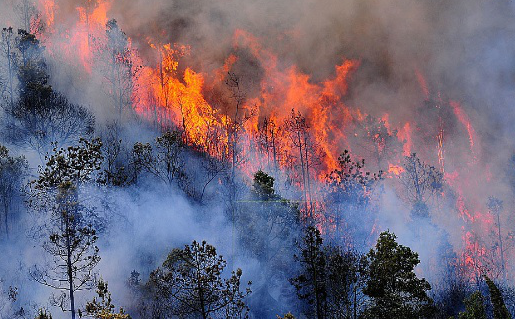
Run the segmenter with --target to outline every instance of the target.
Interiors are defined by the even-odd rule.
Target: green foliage
[[[485,310],[483,296],[479,291],[475,291],[477,292],[472,293],[468,298],[464,300],[465,306],[466,308],[464,312],[460,312],[458,319],[485,319],[487,318]]]
[[[130,185],[133,181],[130,176],[132,167],[129,164],[129,159],[130,155],[120,137],[122,130],[121,126],[116,121],[111,123],[108,123],[102,133],[102,139],[103,143],[102,148],[102,153],[104,157],[103,179],[102,182],[107,185],[121,187]]]
[[[295,287],[299,299],[306,300],[312,307],[317,319],[325,318],[327,304],[326,269],[327,258],[323,248],[323,240],[319,230],[313,226],[308,226],[305,231],[301,246],[301,252],[300,256],[295,256],[296,260],[300,262],[301,266],[301,274],[290,280],[291,284]]]
[[[340,248],[323,245],[323,240],[319,230],[314,226],[306,228],[302,243],[300,256],[295,256],[296,260],[300,262],[301,266],[300,275],[289,280],[296,289],[299,300],[305,300],[310,307],[307,314],[316,318],[357,318],[363,310],[364,297],[362,291],[366,265],[362,256],[354,251],[345,251]]]
[[[295,316],[293,315],[289,312],[290,313],[285,314],[284,317],[278,316],[277,315],[277,319],[295,319]]]
[[[124,312],[122,307],[117,314],[115,311],[115,307],[112,303],[111,293],[108,289],[108,284],[104,281],[101,278],[97,284],[97,288],[96,292],[99,298],[94,297],[92,301],[88,302],[85,307],[85,315],[92,317],[96,319],[130,319],[130,316]]]
[[[501,293],[499,289],[495,284],[489,277],[485,276],[485,279],[490,293],[490,297],[493,308],[493,319],[511,319],[511,315],[508,310],[506,306],[503,298]]]
[[[185,146],[182,140],[182,134],[178,131],[169,131],[156,138],[155,149],[155,162],[150,168],[151,172],[162,179],[170,185],[175,180],[184,176],[183,170],[184,164],[182,156]]]
[[[99,172],[102,159],[100,150],[102,145],[99,139],[89,141],[81,139],[79,146],[71,146],[66,149],[55,149],[53,155],[47,157],[47,162],[44,168],[40,168],[40,177],[31,183],[32,188],[31,197],[29,203],[30,207],[44,219],[41,230],[49,237],[43,244],[43,249],[53,257],[53,263],[52,267],[36,266],[30,271],[33,280],[62,292],[57,301],[64,308],[64,301],[69,299],[73,319],[75,315],[74,296],[76,291],[88,288],[94,279],[94,269],[100,260],[99,250],[96,244],[97,238],[97,229],[100,224],[100,220],[92,208],[87,206],[81,192],[82,186],[93,179],[94,174]]]
[[[102,141],[97,138],[90,141],[85,139],[80,139],[78,146],[71,146],[66,149],[54,149],[54,154],[47,158],[46,164],[44,168],[40,168],[40,175],[35,184],[37,189],[51,188],[55,188],[62,184],[69,182],[78,185],[88,181],[92,178],[92,174],[100,170],[103,158],[101,153]]]
[[[299,213],[296,207],[276,193],[273,187],[274,179],[269,175],[259,170],[254,176],[254,183],[252,191],[249,195],[248,200],[240,204],[234,215],[234,222],[239,232],[239,237],[242,243],[242,246],[260,260],[267,264],[283,268],[289,268],[287,264],[291,262],[290,244],[298,233],[299,225]],[[273,271],[270,276],[277,275],[277,271]]]
[[[253,189],[257,196],[261,199],[265,200],[274,197],[275,193],[274,186],[274,178],[260,170],[254,174],[254,178]]]
[[[173,249],[168,256],[162,267],[152,272],[147,285],[151,300],[157,301],[163,309],[161,310],[163,315],[184,317],[191,316],[197,316],[205,319],[213,317],[236,318],[247,318],[249,309],[245,303],[245,299],[251,292],[248,287],[244,292],[240,291],[241,269],[232,272],[231,276],[225,280],[222,275],[227,263],[222,256],[218,255],[215,248],[204,241],[200,243],[193,241],[192,245],[187,245],[182,249]],[[155,313],[150,314],[155,317]]]
[[[325,251],[327,258],[326,273],[327,271],[327,312],[328,318],[355,318],[362,312],[365,300],[362,292],[365,276],[365,264],[363,256],[356,252],[352,251],[344,251],[338,247],[326,247]]]
[[[370,299],[370,305],[365,312],[367,318],[385,319],[392,318],[406,319],[419,318],[428,318],[434,312],[433,302],[431,298],[427,295],[427,291],[431,289],[430,284],[424,279],[418,279],[414,271],[415,266],[419,264],[418,254],[414,252],[408,247],[400,245],[396,242],[396,236],[389,232],[382,232],[379,237],[375,249],[371,249],[367,256],[367,265],[368,263],[366,286],[364,292]]]
[[[182,154],[185,148],[180,132],[174,131],[172,132],[166,132],[156,138],[154,145],[140,143],[136,143],[133,148],[133,165],[135,173],[135,179],[137,179],[138,175],[144,170],[155,176],[157,178],[168,185],[172,185],[173,182],[182,182],[185,178],[184,169],[184,162]]]
[[[47,99],[52,92],[52,88],[48,83],[49,76],[47,72],[47,65],[44,56],[44,49],[35,35],[31,34],[24,30],[18,30],[18,36],[16,40],[19,58],[16,62],[18,69],[18,80],[20,84],[20,98],[23,104],[27,106],[35,106],[36,101]]]

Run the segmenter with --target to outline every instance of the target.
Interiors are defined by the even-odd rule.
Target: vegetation
[[[153,306],[160,308],[152,312],[153,317],[158,312],[165,316],[192,317],[199,317],[205,319],[220,316],[227,318],[247,318],[249,309],[245,302],[245,298],[251,293],[250,287],[241,292],[240,287],[242,272],[239,268],[231,273],[230,278],[222,278],[223,272],[227,264],[223,257],[217,254],[215,248],[204,241],[200,243],[193,241],[192,245],[187,245],[182,249],[173,249],[161,267],[151,273],[146,288],[148,292],[148,299],[152,302],[158,299],[158,304]]]
[[[364,288],[364,294],[370,297],[370,303],[365,312],[365,318],[429,318],[434,311],[433,306],[433,302],[427,293],[431,288],[430,284],[424,279],[418,279],[414,271],[415,267],[420,263],[417,253],[412,252],[410,248],[400,245],[396,241],[396,236],[389,232],[383,232],[380,235],[375,248],[370,250],[366,257],[367,269],[367,274],[366,285]]]
[[[122,319],[302,318],[317,319],[510,319],[515,311],[512,249],[515,238],[508,200],[489,196],[482,214],[467,207],[462,197],[468,190],[449,191],[455,173],[444,170],[443,127],[438,136],[438,166],[432,166],[431,156],[417,155],[401,139],[399,130],[389,128],[388,120],[361,114],[351,121],[356,134],[344,142],[357,146],[334,157],[318,143],[322,135],[314,121],[325,120],[330,108],[310,116],[301,104],[281,120],[266,112],[255,114],[252,103],[261,104],[254,91],[268,91],[268,87],[251,88],[253,83],[227,66],[243,62],[231,58],[214,84],[174,60],[188,49],[153,43],[154,39],[145,39],[157,53],[148,64],[158,64],[145,94],[161,92],[163,100],[138,94],[139,78],[142,65],[131,39],[114,20],[108,20],[94,36],[88,17],[101,7],[96,0],[81,0],[77,8],[84,38],[77,43],[92,50],[78,60],[90,66],[87,87],[79,80],[64,84],[56,75],[75,77],[76,66],[60,69],[59,60],[43,45],[50,40],[40,36],[46,26],[32,1],[20,0],[18,4],[25,29],[2,28],[0,47],[0,247],[3,259],[0,264],[0,318],[29,319],[71,318]],[[459,231],[466,246],[460,251],[450,244],[450,235],[432,220],[442,214]],[[326,106],[333,103],[341,85],[326,84],[316,103]],[[475,220],[485,216],[484,238],[479,238]],[[467,126],[467,147],[475,131]],[[179,28],[190,21],[172,21]],[[91,91],[104,93],[90,100]],[[149,99],[152,108],[137,99]],[[383,230],[390,225],[398,233]],[[182,67],[185,76],[177,77]],[[207,103],[217,106],[209,111]]]

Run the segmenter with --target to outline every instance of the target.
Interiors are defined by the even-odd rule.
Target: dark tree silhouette
[[[100,171],[102,158],[101,153],[101,143],[99,138],[91,141],[81,140],[79,146],[69,147],[65,149],[55,149],[53,155],[49,156],[45,167],[40,169],[39,178],[32,183],[32,192],[29,204],[36,214],[44,214],[44,223],[41,228],[43,235],[47,236],[42,248],[52,257],[52,262],[48,267],[42,266],[35,266],[31,271],[31,277],[38,282],[62,292],[59,296],[54,297],[53,301],[63,309],[71,311],[71,318],[75,319],[76,314],[75,297],[76,292],[85,289],[90,288],[95,278],[94,269],[100,260],[99,250],[96,245],[99,220],[92,208],[86,205],[86,201],[81,191],[81,187],[92,180],[95,174]],[[71,301],[69,307],[65,306],[67,300]],[[49,216],[44,212],[50,212]]]
[[[385,319],[396,318],[403,319],[424,318],[428,318],[434,313],[433,300],[426,294],[431,288],[429,283],[424,279],[418,279],[414,271],[415,266],[420,262],[417,253],[412,252],[410,248],[400,245],[396,241],[396,236],[389,232],[383,232],[380,235],[375,248],[371,249],[367,256],[367,278],[364,292],[370,299],[370,304],[365,311],[365,318]]]
[[[241,268],[233,272],[229,278],[223,279],[222,274],[226,266],[226,261],[216,253],[216,249],[205,242],[200,243],[193,241],[192,245],[187,245],[182,249],[173,249],[168,256],[162,267],[152,272],[147,285],[152,293],[150,297],[162,301],[161,306],[165,315],[184,317],[195,316],[205,319],[214,317],[235,318],[247,318],[249,309],[245,303],[245,298],[250,292],[249,287],[243,293],[240,289],[240,282],[242,274]]]

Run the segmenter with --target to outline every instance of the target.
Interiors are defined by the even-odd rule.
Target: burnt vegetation
[[[232,61],[237,67],[219,72],[220,81],[197,92],[194,85],[204,80],[191,70],[181,70],[185,77],[178,80],[179,64],[164,65],[166,59],[173,61],[185,55],[186,50],[169,46],[159,51],[159,81],[152,83],[161,93],[162,100],[142,111],[139,93],[140,57],[116,20],[108,20],[99,38],[89,33],[87,39],[93,53],[89,57],[103,89],[96,92],[108,115],[100,114],[77,95],[62,93],[52,76],[48,52],[44,45],[40,12],[28,1],[19,2],[25,29],[3,28],[0,43],[0,248],[11,261],[0,262],[0,318],[70,318],[125,319],[210,318],[423,319],[512,318],[515,312],[515,292],[510,254],[515,243],[514,226],[502,199],[491,197],[484,201],[489,218],[487,238],[476,238],[471,226],[474,216],[461,224],[467,246],[461,251],[452,247],[447,231],[435,222],[440,214],[469,214],[461,193],[452,189],[451,173],[446,176],[441,125],[423,131],[438,143],[432,157],[404,151],[408,140],[397,137],[402,133],[388,127],[387,120],[369,116],[348,123],[357,132],[349,139],[354,151],[341,149],[336,157],[320,143],[324,137],[316,125],[317,115],[300,104],[281,119],[271,112],[258,112],[260,88],[242,62]],[[82,1],[86,18],[97,8],[97,1]],[[388,229],[392,215],[402,224],[398,236]],[[433,113],[435,123],[455,113],[448,104],[446,112]],[[251,57],[259,79],[266,76],[258,58]],[[334,97],[328,84],[321,99],[329,104]],[[218,108],[210,109],[202,93]],[[414,243],[420,254],[403,243]],[[437,236],[437,244],[423,246]],[[400,212],[382,211],[394,207]]]

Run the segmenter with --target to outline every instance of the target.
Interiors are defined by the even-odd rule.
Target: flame
[[[389,164],[388,174],[389,173],[391,177],[392,175],[399,176],[404,172],[404,168],[401,166],[397,165]]]
[[[306,203],[306,210],[311,210],[318,219],[328,224],[320,229],[332,230],[331,219],[323,215],[324,207],[320,186],[328,173],[338,167],[338,155],[345,149],[354,150],[353,136],[358,134],[356,128],[371,115],[356,106],[348,104],[347,96],[353,75],[360,67],[360,61],[343,59],[334,69],[333,75],[322,81],[315,81],[293,64],[278,63],[278,58],[270,49],[263,46],[259,38],[243,30],[235,30],[232,40],[234,49],[221,66],[210,73],[204,73],[191,66],[182,65],[183,58],[193,53],[188,45],[162,42],[157,39],[146,39],[156,61],[144,61],[135,55],[135,62],[142,67],[133,80],[137,85],[133,93],[133,106],[138,114],[164,128],[175,128],[182,131],[184,141],[193,148],[210,156],[230,162],[237,151],[239,169],[249,176],[259,169],[280,170],[302,194],[298,201]],[[55,19],[59,9],[52,0],[40,0],[44,20],[47,27],[42,37],[50,54],[56,56],[62,55],[67,64],[80,66],[91,79],[95,76],[95,53],[105,40],[105,27],[112,1],[99,1],[94,8],[76,7],[76,25],[67,30],[56,31]],[[463,262],[471,267],[478,267],[478,258],[485,255],[484,246],[477,241],[476,231],[485,233],[492,225],[492,217],[481,212],[480,205],[468,195],[466,186],[470,183],[466,170],[477,167],[452,167],[453,157],[443,147],[449,145],[441,117],[439,123],[433,123],[435,129],[433,137],[416,146],[438,151],[429,160],[438,161],[448,186],[456,193],[455,210],[463,223]],[[377,120],[400,143],[398,153],[385,164],[391,182],[406,171],[400,163],[400,157],[407,156],[416,151],[414,143],[420,141],[418,119],[400,122],[391,114],[381,114]],[[238,71],[238,50],[246,50],[261,66],[264,73],[256,87],[257,93],[239,98],[238,93],[226,84]],[[465,128],[471,153],[475,159],[480,153],[479,141],[470,118],[463,107],[457,101],[449,101],[454,115]],[[305,129],[302,136],[303,148],[295,145],[287,126],[293,114],[305,119]],[[425,100],[431,97],[428,84],[419,69],[414,70]],[[370,129],[367,133],[379,151],[384,153],[386,145],[377,132]],[[371,234],[375,233],[379,226],[375,222]],[[439,103],[438,107],[444,107],[445,103]],[[305,152],[309,143],[309,155]],[[448,171],[444,171],[444,164],[448,166]],[[486,176],[491,179],[488,168]]]
[[[470,146],[470,150],[472,154],[476,154],[474,141],[477,139],[475,131],[472,125],[468,116],[463,110],[459,102],[453,101],[451,101],[449,102],[454,111],[454,113],[462,125],[464,125],[467,131],[469,139]]]
[[[417,67],[415,70],[415,73],[421,89],[426,99],[429,99],[430,93],[427,82],[425,78],[421,72]]]
[[[44,9],[43,10],[44,19],[46,23],[48,30],[53,30],[55,22],[55,14],[56,6],[54,1],[52,0],[44,0],[42,4]]]
[[[411,126],[409,122],[406,122],[404,126],[400,129],[398,131],[397,135],[400,141],[403,142],[403,155],[405,156],[409,156],[412,152],[413,145],[412,138],[412,131]]]

